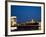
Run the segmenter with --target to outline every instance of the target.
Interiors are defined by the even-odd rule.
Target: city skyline
[[[39,6],[20,6],[12,5],[11,8],[11,16],[16,16],[17,20],[16,18],[17,22],[22,22],[30,20],[31,22],[32,19],[37,20],[41,20],[41,7]]]

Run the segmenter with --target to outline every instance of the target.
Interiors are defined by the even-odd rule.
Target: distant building
[[[36,22],[32,19],[31,21],[27,21],[26,23],[34,23]]]

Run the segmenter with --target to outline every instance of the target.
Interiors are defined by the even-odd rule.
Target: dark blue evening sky
[[[35,20],[41,20],[41,7],[37,6],[21,6],[11,5],[11,16],[16,16],[17,18],[17,22],[22,22],[34,19]]]

